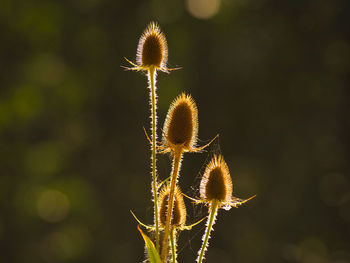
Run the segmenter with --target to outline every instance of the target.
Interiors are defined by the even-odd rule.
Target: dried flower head
[[[165,37],[156,23],[151,22],[142,35],[139,41],[137,51],[137,56],[136,58],[137,64],[143,67],[148,67],[153,66],[156,68],[165,68],[167,63],[168,55],[168,51],[167,42]]]
[[[208,164],[202,177],[200,185],[200,199],[185,196],[192,200],[196,203],[200,203],[211,204],[213,201],[218,202],[218,208],[223,208],[228,210],[232,207],[237,207],[242,204],[250,200],[256,196],[255,195],[247,199],[242,199],[232,196],[233,186],[229,170],[227,165],[222,155],[215,155],[212,159]]]
[[[181,191],[178,186],[177,188],[176,186],[175,193],[174,203],[173,210],[173,216],[171,221],[171,225],[176,228],[180,228],[184,226],[186,221],[186,209]],[[166,219],[170,189],[169,185],[168,185],[164,187],[163,186],[162,190],[159,195],[159,212],[160,224],[163,228],[164,227],[166,223]]]
[[[168,60],[168,48],[166,39],[160,28],[157,23],[151,22],[147,27],[141,36],[138,43],[136,59],[136,64],[132,62],[125,58],[133,67],[131,68],[126,68],[126,69],[139,71],[140,70],[144,70],[148,71],[152,68],[155,70],[159,70],[164,72],[168,72],[171,70],[175,70],[179,68],[171,69],[167,68],[166,64]]]
[[[172,102],[172,103],[168,111],[163,130],[163,144],[170,148],[174,148],[176,146],[181,146],[188,151],[191,151],[195,145],[197,141],[198,127],[198,111],[195,103],[192,97],[183,93]]]
[[[213,158],[210,162],[206,167],[205,171],[200,184],[200,193],[201,199],[205,200],[210,201],[214,199],[218,200],[221,202],[230,202],[232,195],[233,186],[228,167],[226,163],[221,155],[217,156],[215,154]]]

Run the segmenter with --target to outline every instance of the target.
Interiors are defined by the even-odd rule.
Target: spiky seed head
[[[157,69],[167,68],[166,67],[168,56],[168,51],[167,42],[165,36],[161,31],[159,27],[155,22],[151,22],[145,30],[142,35],[140,39],[138,44],[136,60],[138,65],[142,67],[147,68],[153,66]]]
[[[173,214],[171,224],[173,227],[178,228],[184,226],[186,221],[186,209],[181,191],[178,186],[177,188],[176,186],[174,199]],[[159,195],[159,213],[160,223],[161,227],[165,227],[166,221],[168,202],[170,191],[170,187],[169,185],[164,187],[163,188]]]
[[[198,112],[197,107],[192,97],[182,92],[172,103],[168,111],[163,130],[163,143],[171,148],[174,146],[183,145],[184,149],[190,149],[195,146],[197,141],[198,127]]]
[[[226,163],[221,155],[218,156],[214,155],[214,156],[207,166],[203,175],[200,185],[200,193],[201,199],[208,201],[214,200],[218,200],[223,203],[226,202],[230,202],[232,198],[232,194],[233,188],[229,170]]]

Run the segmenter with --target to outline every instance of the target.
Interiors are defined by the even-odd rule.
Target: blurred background
[[[350,263],[350,121],[350,93],[349,89],[350,53],[349,35],[350,5],[348,0],[192,0],[178,1],[164,0],[142,1],[82,0],[29,0],[25,1],[1,0],[0,12],[0,261],[8,263],[53,262],[141,262],[144,258],[144,244],[129,209],[146,223],[152,223],[150,148],[142,128],[150,129],[147,79],[143,74],[123,71],[121,65],[128,66],[123,56],[135,61],[138,39],[149,21],[158,21],[167,38],[169,47],[169,67],[183,67],[169,74],[160,73],[158,77],[158,102],[159,125],[161,129],[170,103],[182,90],[192,94],[199,107],[199,137],[201,146],[219,133],[221,137],[203,154],[185,154],[180,182],[183,192],[198,197],[199,178],[212,153],[220,150],[229,165],[234,184],[235,195],[245,199],[257,193],[256,198],[238,209],[221,210],[211,239],[206,262],[270,263],[275,262],[328,263]],[[178,262],[194,262],[204,229],[204,224],[180,234]],[[188,225],[206,215],[207,208],[195,208],[187,199]],[[167,178],[171,172],[169,156],[159,156],[158,167],[160,178]]]

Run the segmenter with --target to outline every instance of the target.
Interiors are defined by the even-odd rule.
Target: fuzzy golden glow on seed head
[[[181,191],[178,186],[177,188],[176,186],[175,193],[173,211],[173,216],[171,221],[171,225],[176,228],[180,228],[185,225],[186,219],[186,209]],[[164,227],[166,223],[166,219],[168,203],[169,196],[170,192],[170,187],[165,185],[159,195],[158,203],[159,201],[159,213],[160,223],[161,227]]]
[[[213,158],[209,163],[206,168],[200,184],[200,191],[201,199],[208,201],[214,200],[214,199],[224,203],[224,202],[229,203],[232,198],[232,191],[233,189],[232,182],[227,164],[226,163],[221,155],[217,156],[215,154]]]
[[[155,22],[151,22],[142,35],[140,39],[138,44],[137,55],[136,59],[138,66],[145,68],[149,68],[149,67],[153,66],[157,69],[162,69],[160,70],[166,69],[166,67],[168,56],[168,51],[167,42],[165,36],[161,31],[159,27]]]
[[[197,141],[198,127],[198,111],[195,103],[192,97],[183,93],[175,99],[172,103],[168,111],[163,130],[163,143],[167,146],[171,148],[178,146],[183,146],[184,150],[191,150],[195,145]]]

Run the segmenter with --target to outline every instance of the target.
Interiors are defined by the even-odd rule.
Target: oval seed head
[[[230,202],[232,198],[232,191],[233,189],[232,182],[227,164],[226,163],[221,155],[217,156],[215,154],[213,158],[209,163],[206,168],[200,184],[200,194],[201,198],[207,201],[218,200],[221,202]]]
[[[178,187],[176,187],[175,192],[174,204],[173,209],[173,214],[171,222],[171,225],[176,228],[178,228],[184,226],[186,221],[186,209],[181,191]],[[165,186],[162,190],[159,195],[159,213],[160,223],[161,227],[165,227],[168,203],[169,196],[170,190],[170,186]]]
[[[185,150],[189,150],[194,147],[197,141],[198,127],[198,112],[197,107],[192,97],[182,92],[172,103],[168,111],[163,130],[163,143],[171,148],[174,146],[183,145]]]
[[[167,41],[164,35],[157,24],[153,22],[151,22],[143,33],[139,41],[137,51],[137,55],[136,60],[138,65],[142,67],[148,67],[153,66],[156,68],[166,68],[166,66],[168,55]]]

